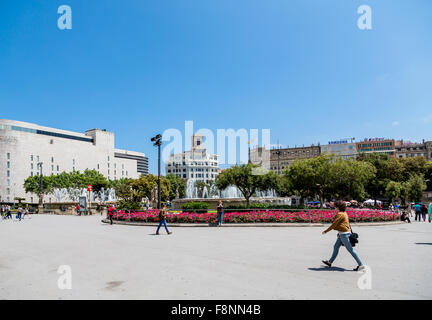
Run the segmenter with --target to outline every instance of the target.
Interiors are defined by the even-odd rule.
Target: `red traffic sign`
[[[90,191],[88,192],[92,191],[92,185],[88,185],[87,187],[87,191]]]

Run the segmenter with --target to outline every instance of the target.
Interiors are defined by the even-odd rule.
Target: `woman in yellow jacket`
[[[353,248],[349,240],[349,238],[351,231],[349,222],[349,218],[345,211],[346,209],[346,202],[338,200],[335,204],[336,215],[331,226],[321,234],[325,234],[333,229],[339,232],[336,242],[334,246],[332,257],[327,261],[321,261],[330,268],[336,258],[338,254],[341,245],[343,244],[359,265],[353,271],[358,271],[364,269],[364,265]]]

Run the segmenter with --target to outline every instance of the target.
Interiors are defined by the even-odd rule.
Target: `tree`
[[[132,181],[131,184],[132,189],[136,192],[136,198],[139,198],[140,201],[142,197],[152,198],[152,193],[155,187],[157,188],[158,182],[158,177],[154,175],[150,174],[148,175],[141,175],[139,178]],[[170,189],[170,184],[167,178],[161,176],[161,201],[165,201],[169,199]]]
[[[355,199],[362,200],[367,196],[366,187],[374,178],[376,174],[376,170],[370,163],[357,161],[353,159],[342,160],[344,159],[339,159],[334,162],[331,165],[328,173],[330,186],[328,188],[329,192],[334,198],[347,199]]]
[[[423,196],[423,191],[425,191],[427,187],[426,184],[425,180],[423,175],[419,174],[413,174],[409,179],[407,183],[407,190],[408,198],[413,201],[417,202],[421,201],[421,200]]]
[[[220,190],[223,190],[232,185],[236,186],[242,193],[246,201],[246,207],[249,208],[250,198],[258,191],[264,191],[278,188],[278,175],[272,171],[265,174],[252,174],[252,169],[259,166],[248,162],[248,164],[238,165],[232,167],[221,172],[217,177],[215,183],[216,187]]]
[[[39,207],[41,208],[43,205],[43,199],[44,195],[51,194],[53,191],[52,176],[42,176],[42,190],[41,187],[41,177],[38,175],[28,177],[24,182],[23,186],[26,193],[33,193],[39,196]]]
[[[402,200],[403,191],[403,187],[404,189],[403,183],[399,182],[391,181],[387,184],[386,191],[386,195],[390,200],[391,203],[394,200],[392,199],[401,198]]]
[[[169,181],[170,187],[170,192],[169,199],[172,200],[176,198],[176,193],[178,189],[179,198],[184,198],[186,195],[187,181],[188,180],[183,178],[177,177],[176,176],[172,174],[168,174],[165,178]]]
[[[390,180],[398,180],[393,176],[398,170],[394,167],[397,166],[397,162],[390,162],[390,157],[385,154],[374,153],[366,154],[359,154],[357,159],[360,161],[366,162],[370,164],[375,167],[376,171],[374,178],[370,180],[366,187],[366,191],[376,202],[377,198],[385,194],[386,187]]]

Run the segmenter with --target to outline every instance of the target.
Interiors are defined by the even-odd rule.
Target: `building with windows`
[[[112,180],[124,178],[136,178],[141,174],[148,175],[148,160],[145,154],[133,151],[116,149],[114,145],[114,133],[105,130],[95,129],[88,130],[84,134],[80,133],[45,127],[30,123],[10,120],[0,120],[0,202],[13,202],[15,197],[25,198],[25,202],[38,203],[37,195],[25,193],[23,186],[24,181],[27,177],[40,174],[40,168],[39,163],[42,163],[42,175],[53,175],[65,172],[91,170],[95,170]],[[55,202],[54,196],[46,196],[43,201],[50,202]]]
[[[392,157],[396,157],[396,143],[397,143],[394,139],[376,138],[369,138],[357,143],[356,142],[356,146],[358,154],[367,153],[379,153],[386,154]]]
[[[409,141],[405,142],[402,140],[396,144],[396,157],[399,158],[422,157],[427,158],[425,159],[430,160],[432,159],[431,154],[432,142],[425,142],[423,139],[422,143],[414,143]]]
[[[177,154],[170,155],[169,159],[165,161],[165,171],[167,175],[172,174],[179,177],[194,181],[201,181],[207,183],[214,180],[219,173],[220,172],[218,156],[214,154],[208,154],[203,144],[203,136],[199,135],[192,135],[192,150]]]
[[[357,149],[355,141],[354,143],[354,138],[350,139],[344,139],[336,141],[329,141],[327,145],[321,145],[321,154],[328,155],[333,155],[337,158],[346,159],[355,158],[357,154]]]
[[[285,148],[273,149],[269,150],[270,154],[270,170],[282,175],[283,170],[289,166],[293,161],[300,159],[305,159],[317,157],[320,155],[320,146],[310,145],[312,146],[308,146],[289,148]]]

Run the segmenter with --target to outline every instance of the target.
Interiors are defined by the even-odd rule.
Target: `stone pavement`
[[[355,247],[360,257],[371,269],[371,289],[360,290],[358,280],[366,274],[350,271],[357,264],[342,246],[333,268],[324,268],[320,260],[330,258],[337,232],[321,235],[325,227],[277,228],[232,227],[228,228],[172,228],[173,234],[168,236],[162,228],[160,236],[155,236],[155,227],[147,226],[110,225],[102,223],[100,216],[72,216],[36,215],[22,221],[0,221],[0,299],[432,299],[432,223],[395,224],[380,226],[367,225],[355,226],[354,231],[360,234],[359,245]],[[72,269],[72,289],[59,290],[58,285],[58,267],[66,264]]]

